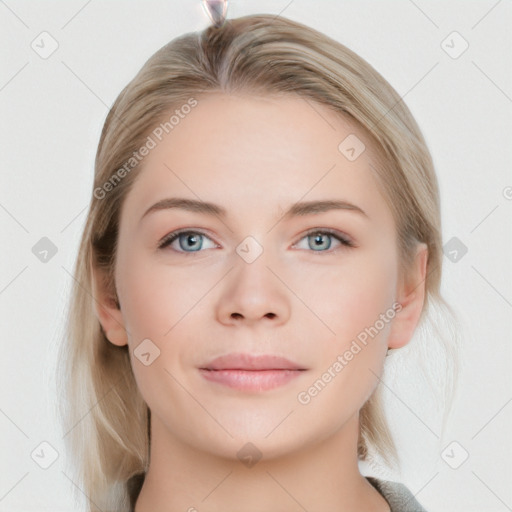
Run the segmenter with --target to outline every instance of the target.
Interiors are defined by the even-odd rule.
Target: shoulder
[[[427,512],[420,504],[406,486],[400,483],[391,481],[381,480],[374,477],[366,477],[366,478],[388,502],[390,506],[391,512]]]

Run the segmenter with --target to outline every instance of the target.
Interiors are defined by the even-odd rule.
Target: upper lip
[[[272,355],[255,355],[239,353],[233,353],[217,357],[199,369],[214,370],[306,370],[298,364],[283,357]]]

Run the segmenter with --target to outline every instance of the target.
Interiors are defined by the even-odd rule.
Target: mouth
[[[302,374],[307,369],[287,359],[277,356],[269,355],[229,354],[217,358],[199,368],[201,375],[207,380],[222,385],[243,391],[267,391],[285,385]]]

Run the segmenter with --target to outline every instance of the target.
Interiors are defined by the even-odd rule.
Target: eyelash
[[[303,235],[294,245],[311,235],[318,234],[329,235],[338,240],[343,246],[334,249],[330,249],[322,251],[317,251],[311,250],[308,252],[319,253],[325,253],[329,254],[336,253],[341,249],[352,248],[356,245],[349,239],[336,230],[326,228],[322,229],[315,228],[310,230]],[[207,234],[199,230],[182,229],[170,233],[163,238],[159,243],[158,248],[163,250],[167,247],[182,234],[198,234],[211,239]],[[197,252],[204,252],[202,251],[191,251],[173,250],[176,252],[184,254],[193,254]]]

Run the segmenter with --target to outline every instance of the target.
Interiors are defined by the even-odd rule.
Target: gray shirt
[[[426,511],[415,498],[413,494],[403,484],[390,481],[380,480],[373,477],[366,477],[366,478],[384,498],[389,504],[391,512],[426,512]]]
[[[365,477],[369,482],[384,498],[389,504],[391,512],[427,512],[418,502],[409,490],[403,484],[395,482],[382,480],[372,477]],[[144,478],[143,473],[133,478],[128,487],[130,496],[130,512],[134,512],[134,506],[136,498],[141,489]]]

